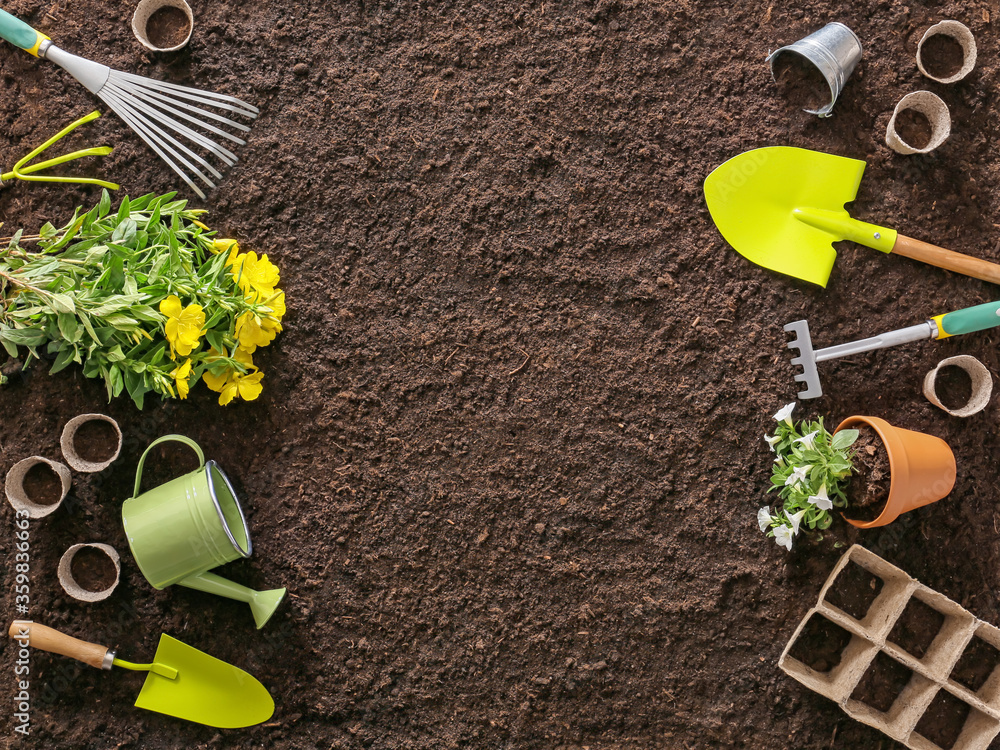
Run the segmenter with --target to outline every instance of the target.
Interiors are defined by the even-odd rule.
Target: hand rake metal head
[[[812,344],[807,320],[802,319],[783,326],[785,331],[795,334],[795,338],[788,342],[787,347],[799,351],[801,356],[792,358],[790,363],[802,367],[803,373],[794,375],[794,380],[805,384],[806,388],[798,393],[798,399],[810,399],[822,396],[822,390],[819,378],[816,358]]]
[[[206,196],[189,174],[195,177],[208,188],[215,188],[213,179],[222,180],[222,175],[197,149],[208,156],[215,156],[227,167],[236,163],[237,157],[232,152],[204,134],[183,123],[187,122],[202,130],[228,140],[237,145],[245,145],[244,140],[211,124],[206,119],[246,133],[251,127],[225,116],[217,111],[253,119],[257,117],[259,110],[237,98],[150,79],[118,71],[66,52],[45,39],[39,45],[38,56],[58,64],[103,101],[153,149],[184,181],[202,200]]]

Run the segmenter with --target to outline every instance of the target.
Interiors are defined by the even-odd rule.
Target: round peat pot
[[[859,528],[870,528],[886,525],[904,513],[937,501],[949,494],[956,480],[956,465],[954,455],[946,442],[937,437],[896,427],[879,418],[863,416],[851,416],[839,424],[835,432],[862,424],[869,426],[877,433],[887,451],[891,474],[889,495],[882,512],[875,520],[868,522],[855,521],[844,516],[845,520]]]
[[[80,543],[72,546],[63,554],[58,565],[57,574],[61,585],[65,592],[77,600],[91,603],[107,599],[114,591],[119,583],[120,573],[120,559],[116,550],[107,544],[95,543]],[[72,569],[73,560],[80,551],[86,549],[93,549],[106,556],[114,568],[114,580],[107,587],[96,591],[81,585],[74,576]]]
[[[929,153],[939,147],[950,136],[951,128],[950,112],[944,101],[934,93],[927,91],[917,91],[905,95],[897,104],[887,125],[885,143],[896,152],[905,155]],[[903,117],[908,110],[918,113],[927,119],[930,129],[930,134],[926,143],[914,145],[906,141],[897,128],[897,119]]]
[[[179,50],[188,44],[193,30],[194,22],[193,12],[185,0],[140,0],[132,18],[132,30],[137,40],[145,47],[154,52],[171,52]]]
[[[38,456],[31,456],[16,463],[7,473],[5,483],[5,492],[9,503],[16,510],[26,512],[30,518],[35,519],[44,517],[54,512],[62,503],[69,491],[72,481],[70,469],[63,464]],[[36,494],[40,490],[56,489],[52,488],[39,487],[37,482],[28,476],[40,472],[50,472],[55,476],[50,478],[59,483],[58,496],[41,497]]]
[[[931,403],[953,416],[965,418],[982,411],[989,403],[992,393],[992,375],[983,363],[974,357],[967,355],[957,355],[940,361],[937,366],[926,374],[923,385],[923,393]],[[966,372],[971,382],[971,396],[965,404],[956,408],[950,408],[942,401],[938,392],[938,375],[946,367],[956,367]]]
[[[63,455],[69,465],[78,472],[89,473],[99,472],[111,464],[119,455],[122,445],[122,433],[116,421],[107,415],[89,413],[80,415],[70,420],[63,429],[60,442]],[[102,429],[106,431],[105,435],[99,435]],[[101,446],[100,442],[105,442],[109,445]],[[111,436],[111,440],[106,439]]]
[[[206,462],[199,446],[189,438],[179,435],[168,435],[153,441],[143,454],[138,464],[133,496],[122,505],[122,520],[131,551],[143,575],[155,589],[177,584],[245,602],[251,606],[258,629],[264,625],[284,598],[285,589],[258,592],[227,580],[209,571],[228,562],[251,556],[252,548],[247,523],[231,483],[214,461]],[[193,449],[200,460],[198,469],[139,495],[143,466],[150,449],[166,441],[180,442]]]
[[[973,34],[963,23],[953,20],[944,20],[928,28],[918,44],[916,58],[918,68],[923,75],[940,83],[949,84],[962,80],[974,69],[977,58],[977,47]],[[928,71],[924,57],[925,51],[923,46],[936,36],[949,37],[962,48],[962,60],[960,65],[956,70],[948,72],[943,76]]]

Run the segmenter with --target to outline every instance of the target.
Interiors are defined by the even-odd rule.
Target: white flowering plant
[[[778,424],[774,435],[764,437],[775,457],[769,492],[776,491],[783,503],[772,512],[771,506],[760,507],[757,517],[760,530],[790,552],[794,538],[801,530],[820,531],[827,529],[833,521],[831,512],[834,507],[846,507],[847,501],[844,489],[853,469],[851,447],[858,438],[858,430],[846,429],[832,435],[824,428],[822,417],[813,421],[801,420],[797,424],[790,418],[796,404],[790,403],[773,415]]]

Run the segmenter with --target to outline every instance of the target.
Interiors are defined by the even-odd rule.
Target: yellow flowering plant
[[[219,395],[219,404],[256,399],[262,391],[263,374],[253,360],[256,350],[271,344],[281,329],[286,310],[284,292],[279,289],[280,271],[264,254],[241,252],[237,240],[218,238],[199,218],[206,212],[187,208],[186,201],[174,200],[174,194],[123,199],[117,213],[111,214],[110,197],[105,190],[99,204],[85,214],[79,207],[69,223],[58,229],[47,223],[34,238],[18,232],[0,252],[0,344],[15,358],[22,346],[28,351],[25,367],[34,359],[52,359],[51,373],[58,372],[73,363],[82,364],[85,376],[104,378],[110,399],[126,390],[140,409],[148,392],[183,399],[200,379]],[[29,241],[38,242],[38,251],[30,252],[21,246]]]

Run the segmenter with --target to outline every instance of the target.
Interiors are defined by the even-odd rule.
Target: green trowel
[[[94,667],[109,670],[114,666],[148,673],[135,705],[142,708],[218,728],[238,728],[258,724],[270,718],[274,711],[274,702],[262,684],[246,672],[191,647],[162,633],[152,664],[137,664],[117,658],[115,652],[104,646],[80,640],[43,625],[29,621],[13,621],[8,634],[23,647],[28,646],[73,658]]]
[[[866,162],[804,149],[788,147],[765,147],[745,152],[721,164],[705,180],[704,189],[707,206],[719,230],[728,243],[747,259],[763,267],[826,287],[836,256],[832,242],[849,240],[887,253],[891,252],[978,279],[1000,284],[1000,265],[951,251],[898,234],[896,230],[852,219],[843,205],[856,199]]]

